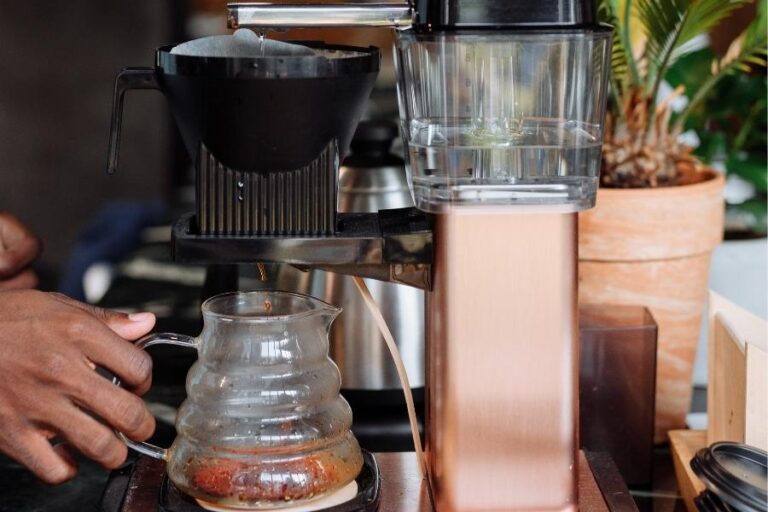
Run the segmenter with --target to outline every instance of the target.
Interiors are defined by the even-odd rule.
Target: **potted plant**
[[[615,27],[610,98],[607,116],[600,187],[595,208],[580,214],[579,269],[581,303],[641,304],[649,307],[659,327],[657,360],[656,441],[665,441],[667,430],[683,427],[691,396],[691,380],[707,284],[711,252],[723,238],[723,176],[701,161],[680,138],[691,115],[724,77],[766,66],[765,0],[760,0],[757,19],[736,39],[725,56],[713,60],[694,88],[678,87],[664,99],[657,101],[669,69],[682,57],[696,49],[694,42],[736,9],[746,5],[750,0],[601,0],[600,9],[601,19]],[[685,94],[689,100],[682,112],[674,113],[671,106],[674,99]],[[740,101],[736,97],[722,101]]]

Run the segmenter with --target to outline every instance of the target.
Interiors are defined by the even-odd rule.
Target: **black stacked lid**
[[[721,442],[698,451],[690,464],[695,473],[704,483],[707,489],[696,500],[697,505],[701,511],[724,512],[734,511],[747,512],[762,512],[766,511],[768,497],[766,488],[768,476],[768,463],[766,451],[739,443]]]
[[[596,24],[596,10],[594,0],[410,0],[417,13],[415,28],[425,30],[503,28],[564,28],[585,27]]]

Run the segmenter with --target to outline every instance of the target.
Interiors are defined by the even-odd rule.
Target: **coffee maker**
[[[576,510],[578,378],[577,314],[577,212],[594,205],[599,172],[610,52],[611,30],[597,24],[593,0],[419,0],[401,4],[295,4],[237,3],[228,5],[230,27],[265,31],[297,27],[390,26],[397,29],[396,56],[401,132],[406,150],[408,177],[416,207],[361,213],[338,213],[338,168],[378,69],[378,50],[314,44],[321,52],[350,52],[346,58],[186,59],[161,48],[154,68],[127,71],[117,80],[110,169],[116,168],[121,98],[129,88],[158,88],[165,92],[197,171],[197,210],[181,218],[172,229],[175,261],[207,264],[282,263],[405,284],[426,290],[426,473],[436,511]]]

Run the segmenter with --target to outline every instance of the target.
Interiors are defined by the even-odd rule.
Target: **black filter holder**
[[[173,253],[176,261],[192,263],[280,262],[310,267],[333,266],[335,271],[429,288],[432,255],[431,230],[423,212],[395,210],[372,214],[343,216],[337,213],[338,165],[345,155],[378,73],[380,61],[379,49],[335,45],[303,41],[299,43],[317,50],[314,55],[257,57],[253,58],[207,57],[172,54],[173,45],[157,48],[154,67],[124,69],[115,80],[108,171],[117,170],[124,95],[131,89],[155,89],[163,92],[196,169],[196,213],[182,217],[173,230]]]
[[[304,41],[299,43],[317,51],[315,55],[257,57],[251,58],[187,56],[172,53],[173,45],[156,49],[154,68],[126,68],[118,75],[115,84],[108,170],[113,173],[117,169],[124,94],[130,89],[157,89],[165,95],[179,131],[196,169],[197,206],[195,232],[200,235],[250,236],[265,235],[330,235],[335,231],[338,182],[338,163],[345,154],[378,72],[380,59],[378,49],[346,46]]]
[[[123,98],[130,89],[158,89],[164,94],[190,156],[196,161],[201,147],[205,146],[224,166],[238,171],[257,172],[288,171],[307,166],[335,139],[339,152],[339,158],[343,158],[378,74],[380,57],[377,47],[364,48],[302,41],[297,43],[322,50],[324,56],[299,56],[244,58],[202,57],[172,54],[173,45],[157,48],[155,55],[155,66],[147,68],[125,68],[117,77],[115,83],[108,169],[112,173],[117,169]]]

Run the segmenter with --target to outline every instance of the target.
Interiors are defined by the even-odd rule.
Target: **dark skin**
[[[62,295],[34,290],[37,279],[30,266],[40,253],[40,241],[11,214],[0,212],[0,450],[26,467],[46,483],[61,484],[77,475],[77,467],[71,452],[73,448],[109,469],[118,467],[127,457],[127,448],[116,436],[113,429],[120,430],[133,440],[146,440],[155,430],[154,418],[139,397],[150,388],[152,362],[147,353],[131,343],[153,329],[155,318],[151,313],[125,314],[93,307]],[[102,366],[122,379],[125,389],[117,387],[94,371],[96,366]],[[54,446],[49,441],[55,437],[65,441]]]

